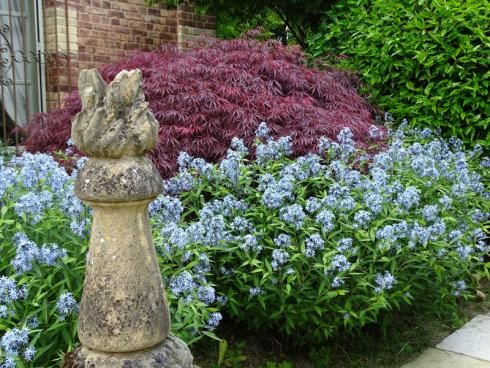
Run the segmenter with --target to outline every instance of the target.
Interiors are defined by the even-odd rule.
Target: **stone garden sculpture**
[[[90,157],[78,176],[75,189],[76,195],[93,208],[93,218],[85,281],[79,316],[78,336],[82,346],[65,360],[62,367],[107,368],[121,368],[194,367],[192,355],[184,342],[169,333],[170,324],[168,306],[150,230],[147,209],[148,205],[162,190],[162,179],[145,153],[153,148],[156,143],[159,125],[150,111],[141,88],[142,75],[139,70],[121,71],[108,86],[102,79],[96,69],[82,71],[79,80],[79,91],[84,109],[75,117],[72,126],[72,138],[75,145]]]

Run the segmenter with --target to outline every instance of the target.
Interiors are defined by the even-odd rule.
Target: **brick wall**
[[[205,15],[197,14],[195,11],[194,7],[184,4],[179,7],[177,16],[178,22],[178,43],[183,48],[190,48],[198,46],[202,39],[201,35],[215,36],[216,20],[214,16],[203,14]]]
[[[118,60],[138,50],[148,51],[153,50],[164,44],[173,43],[185,48],[197,46],[202,34],[215,35],[215,17],[195,14],[193,7],[183,4],[176,9],[168,9],[164,3],[148,7],[144,5],[144,0],[45,0],[44,20],[45,28],[45,49],[53,56],[47,66],[47,95],[48,109],[59,108],[62,104],[64,99],[77,85],[78,74],[81,69],[98,67]]]

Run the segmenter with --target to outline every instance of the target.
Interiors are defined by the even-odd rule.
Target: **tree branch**
[[[287,18],[279,8],[273,6],[271,9],[277,14],[290,30],[293,36],[304,49],[306,46],[304,39],[299,36],[297,32],[288,20]]]

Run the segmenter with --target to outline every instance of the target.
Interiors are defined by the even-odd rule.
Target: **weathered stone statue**
[[[78,335],[82,345],[70,358],[65,360],[64,367],[107,368],[193,367],[193,358],[185,343],[169,333],[169,313],[163,285],[149,226],[147,206],[163,190],[161,177],[145,154],[157,143],[158,123],[150,111],[141,88],[142,73],[138,70],[120,72],[108,87],[96,70],[82,70],[79,80],[79,87],[83,108],[73,121],[72,138],[75,145],[91,157],[78,175],[75,188],[76,196],[90,204],[93,209],[93,222],[90,241],[85,281],[79,316]]]

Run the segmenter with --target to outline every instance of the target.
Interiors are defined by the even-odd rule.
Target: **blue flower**
[[[179,171],[185,171],[190,165],[193,159],[194,158],[187,153],[188,152],[182,151],[181,151],[178,156],[177,161],[179,167]]]
[[[231,140],[230,149],[237,152],[243,157],[245,157],[249,153],[248,149],[244,144],[243,140],[239,138],[235,137]]]
[[[288,261],[289,257],[289,254],[283,249],[274,249],[272,253],[272,261],[271,263],[273,270],[277,270]]]
[[[293,224],[296,229],[300,229],[306,216],[301,206],[297,204],[292,204],[294,205],[287,206],[280,209],[279,214],[279,218],[283,221],[288,223]]]
[[[227,238],[228,234],[226,230],[225,218],[221,215],[216,215],[207,220],[202,223],[205,231],[205,235],[202,241],[205,245],[218,245]]]
[[[364,195],[364,200],[366,205],[371,212],[375,214],[379,214],[382,211],[384,203],[384,200],[382,196],[373,192],[368,193]]]
[[[228,300],[227,296],[222,295],[224,296],[218,296],[216,299],[217,303],[223,306],[226,305]]]
[[[27,295],[27,289],[24,287],[18,287],[16,283],[13,279],[4,276],[0,276],[0,303],[9,304],[18,300],[24,299]]]
[[[335,272],[335,271],[339,272],[343,272],[349,270],[351,266],[351,264],[348,260],[346,256],[342,254],[336,254],[332,259],[330,264],[328,268],[329,272]]]
[[[255,133],[257,138],[267,140],[265,141],[269,141],[271,138],[270,139],[269,129],[266,123],[265,122],[261,122]]]
[[[431,232],[429,228],[426,228],[417,223],[412,227],[412,228],[409,235],[410,238],[409,243],[409,247],[413,248],[418,244],[425,246],[428,242],[431,236]]]
[[[378,273],[375,280],[377,286],[375,287],[375,291],[376,293],[380,293],[384,291],[385,290],[389,290],[393,288],[393,284],[397,283],[396,282],[396,279],[387,271],[383,274]]]
[[[201,253],[198,258],[198,263],[194,266],[193,270],[198,274],[203,274],[209,272],[211,268],[210,263],[209,257],[204,253]]]
[[[411,208],[417,206],[419,202],[420,198],[420,190],[412,186],[406,188],[403,192],[399,194],[396,200],[397,205],[398,204],[403,208],[408,211]]]
[[[66,250],[60,248],[55,244],[45,245],[39,247],[24,234],[22,233],[16,233],[13,238],[16,249],[16,256],[11,262],[17,274],[22,274],[31,270],[34,262],[45,265],[52,266],[56,265],[58,260],[66,256]]]
[[[455,286],[455,290],[453,291],[453,295],[456,296],[458,296],[462,294],[467,288],[466,284],[464,280],[458,280],[460,281],[456,281],[454,285]]]
[[[258,296],[262,294],[263,292],[262,288],[258,287],[251,287],[250,289],[249,287],[249,292],[251,296]]]
[[[65,320],[66,316],[73,313],[77,313],[79,311],[79,307],[78,304],[74,298],[72,293],[68,292],[63,292],[60,296],[56,304],[58,313],[60,314],[60,320]]]
[[[490,157],[485,157],[481,160],[480,164],[481,168],[490,168]]]
[[[344,212],[348,212],[355,208],[356,203],[353,197],[349,196],[345,196],[338,204],[338,210]]]
[[[372,139],[382,139],[383,137],[383,133],[381,129],[374,125],[371,125],[370,129],[369,130],[369,137]]]
[[[324,249],[324,245],[325,243],[323,239],[320,234],[312,234],[312,235],[308,237],[305,241],[305,249],[304,254],[308,257],[313,257],[315,256],[317,251],[320,251]]]
[[[37,194],[34,192],[29,192],[20,197],[17,201],[15,205],[15,211],[19,217],[25,215],[30,219],[32,224],[36,224],[43,216],[46,209],[51,207],[53,203],[52,200],[52,193],[46,190],[44,190]]]
[[[32,361],[34,357],[36,352],[36,348],[32,346],[28,346],[24,351],[23,355],[25,360],[28,362]]]
[[[205,304],[208,305],[212,304],[215,300],[215,290],[213,287],[209,286],[200,286],[197,291],[197,295],[199,300]]]
[[[256,147],[256,159],[258,164],[262,165],[270,161],[275,161],[285,156],[292,154],[292,148],[291,137],[282,137],[275,141],[271,139],[265,144],[260,143]]]
[[[236,216],[230,224],[230,226],[233,230],[242,233],[247,232],[251,232],[255,231],[253,226],[249,221],[244,218],[240,216]]]
[[[322,210],[322,211],[318,213],[315,219],[317,223],[321,225],[322,229],[324,232],[328,232],[332,231],[335,226],[334,222],[335,218],[335,216],[331,211],[327,210]]]
[[[172,293],[177,297],[183,294],[186,294],[193,291],[197,286],[191,274],[187,270],[183,270],[179,275],[170,277],[169,287]]]
[[[79,222],[75,220],[70,223],[70,228],[72,232],[81,238],[85,237],[87,233],[87,229],[88,219],[83,219],[83,220]]]
[[[473,252],[473,249],[471,247],[460,244],[455,248],[455,249],[458,254],[463,261],[466,261],[471,253]]]
[[[307,154],[306,156],[302,156],[297,158],[293,163],[284,167],[281,171],[281,176],[291,176],[298,180],[305,180],[311,177],[315,177],[319,175],[323,167],[320,163],[320,156],[313,154]]]
[[[164,192],[169,194],[176,195],[182,192],[186,192],[192,190],[195,184],[196,184],[196,180],[194,176],[187,171],[180,172],[174,177],[164,182]]]
[[[29,331],[25,328],[20,329],[14,328],[6,332],[5,333],[0,340],[0,346],[5,354],[9,357],[13,357],[18,356],[21,350],[24,346],[28,344],[28,339]]]
[[[187,235],[187,231],[179,227],[174,223],[170,223],[162,229],[161,233],[168,238],[168,241],[179,249],[184,249],[187,244],[188,244],[189,240]]]
[[[353,239],[351,238],[343,238],[338,241],[339,246],[338,244],[337,250],[342,253],[346,253],[348,252],[355,253],[355,249],[353,247]]]
[[[293,177],[289,175],[281,178],[278,182],[274,181],[265,188],[264,193],[262,197],[262,201],[267,207],[272,208],[277,208],[281,207],[286,200],[290,200],[294,199],[293,190],[294,188]]]
[[[357,228],[365,229],[367,227],[368,223],[371,219],[371,213],[367,211],[362,210],[355,212],[354,219],[354,227]]]
[[[211,330],[215,329],[218,326],[222,319],[222,314],[219,312],[211,312],[208,317],[207,328]]]
[[[12,356],[7,356],[4,362],[0,367],[3,368],[16,368],[17,366],[16,361],[15,363],[15,358]]]
[[[318,211],[322,206],[322,202],[318,199],[314,197],[311,197],[307,199],[305,207],[306,211],[307,211],[312,214]]]
[[[345,282],[344,280],[336,276],[333,280],[331,284],[332,289],[333,288],[337,288],[343,285]]]
[[[262,252],[262,246],[260,246],[258,242],[256,237],[251,234],[248,234],[238,239],[240,240],[239,246],[240,248],[246,251],[252,250],[258,253]]]
[[[10,315],[10,311],[8,307],[5,305],[0,305],[0,318],[6,318]]]
[[[330,153],[331,154],[336,154],[339,150],[339,144],[326,137],[320,137],[318,145],[318,153],[323,156],[324,156]]]
[[[441,204],[444,209],[448,209],[450,205],[451,205],[453,200],[449,196],[445,195],[441,197],[438,202]]]
[[[155,217],[156,217],[164,222],[178,222],[183,211],[183,207],[181,201],[176,198],[164,195],[159,195],[149,206],[149,215]]]
[[[432,221],[436,220],[437,216],[439,213],[439,208],[435,205],[427,205],[423,207],[422,212],[424,219],[429,222]]]
[[[291,238],[289,235],[285,234],[280,234],[274,239],[274,243],[275,243],[277,247],[282,248],[286,248],[290,246],[291,246]]]

